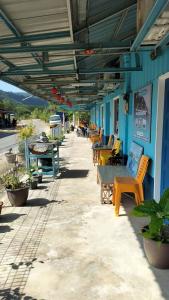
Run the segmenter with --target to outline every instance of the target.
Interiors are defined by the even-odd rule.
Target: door
[[[101,128],[104,128],[104,107],[102,104],[100,107],[100,124]]]
[[[161,195],[165,189],[168,188],[169,188],[169,79],[166,79],[165,84],[164,102],[163,129],[162,148],[161,170]]]
[[[118,136],[119,130],[119,99],[115,99],[114,102],[114,135]]]
[[[107,103],[106,104],[106,130],[105,134],[106,136],[110,135],[110,102],[109,102]]]

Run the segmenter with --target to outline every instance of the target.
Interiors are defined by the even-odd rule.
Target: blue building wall
[[[92,109],[90,111],[90,119],[91,123],[96,124],[96,106],[95,104],[93,108],[92,106]]]
[[[150,56],[150,52],[143,52],[140,56],[141,60],[141,64],[144,70],[140,72],[135,72],[131,73],[130,86],[129,114],[120,118],[123,125],[126,129],[126,142],[127,140],[126,151],[128,152],[130,148],[131,141],[134,141],[140,145],[144,147],[144,154],[149,156],[151,160],[150,165],[148,170],[148,174],[145,179],[147,188],[146,192],[147,198],[153,197],[154,181],[154,164],[155,154],[156,132],[156,120],[157,114],[158,80],[159,76],[169,71],[169,50],[165,50],[156,60],[151,60]],[[141,139],[139,139],[133,136],[133,130],[134,100],[134,93],[148,84],[152,84],[152,103],[151,110],[152,108],[151,115],[151,139],[149,143]],[[133,54],[132,60],[133,65],[135,59]],[[125,135],[121,133],[122,141]]]
[[[106,127],[105,130],[105,135],[107,136],[110,134],[114,133],[114,124],[113,120],[114,116],[113,103],[113,99],[119,96],[119,137],[123,142],[123,152],[127,155],[130,148],[131,141],[134,141],[140,145],[144,147],[144,154],[149,156],[151,159],[151,161],[145,181],[147,181],[146,187],[148,187],[146,191],[147,197],[148,198],[153,196],[154,172],[155,147],[156,139],[156,124],[157,108],[158,86],[158,78],[163,74],[169,72],[169,49],[167,49],[161,53],[161,55],[154,60],[151,60],[150,56],[150,52],[141,52],[140,55],[141,64],[143,71],[138,72],[134,72],[130,74],[125,74],[125,83],[119,89],[115,90],[112,94],[108,95],[103,99],[104,107],[105,108],[107,102],[110,102],[110,113],[107,117],[106,113],[104,117],[105,119],[104,124],[106,124],[106,118],[110,118],[110,126],[109,133]],[[133,136],[133,125],[134,93],[149,84],[153,85],[152,86],[152,103],[151,110],[152,108],[151,117],[151,139],[149,143],[145,141],[137,138]],[[124,110],[124,106],[123,93],[129,92],[130,97],[129,100],[129,110],[127,115]],[[131,60],[133,66],[135,62],[135,57],[133,53]]]
[[[96,106],[96,124],[98,128],[101,126],[100,112],[100,106],[98,103]]]

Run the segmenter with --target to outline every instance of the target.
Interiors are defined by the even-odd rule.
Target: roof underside
[[[118,72],[118,68],[121,67],[121,55],[130,51],[130,47],[136,36],[136,26],[137,4],[137,0],[121,0],[117,1],[107,0],[96,0],[98,1],[87,0],[0,0],[0,63],[1,79],[26,90],[33,94],[48,100],[53,100],[50,90],[53,85],[57,87],[62,95],[64,95],[75,104],[91,103],[102,98],[105,94],[121,85],[125,78],[125,73],[126,69]],[[152,39],[159,42],[159,35],[158,37],[150,31],[150,34],[146,36],[142,44],[152,44]],[[156,22],[155,27],[163,25],[164,19],[168,20],[167,7],[161,20]]]

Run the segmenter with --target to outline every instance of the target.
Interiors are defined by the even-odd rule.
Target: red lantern
[[[72,107],[73,106],[71,101],[69,100],[67,100],[66,104],[68,105],[66,106]]]
[[[96,51],[92,49],[87,49],[83,52],[87,55],[92,55],[96,53]]]
[[[51,94],[55,95],[56,93],[57,95],[58,91],[54,86],[51,90]]]

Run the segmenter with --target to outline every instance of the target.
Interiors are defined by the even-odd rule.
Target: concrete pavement
[[[53,182],[44,181],[39,190],[31,191],[27,207],[15,208],[10,207],[7,201],[0,220],[0,299],[75,300],[154,300],[169,299],[168,279],[169,275],[169,270],[157,270],[150,267],[144,255],[141,238],[138,234],[140,227],[145,224],[145,220],[140,220],[129,217],[129,211],[133,205],[132,201],[126,199],[119,218],[114,216],[113,205],[100,205],[100,188],[96,183],[96,169],[92,164],[91,146],[88,140],[81,137],[77,138],[74,133],[66,136],[65,145],[60,148],[62,168],[62,175]]]

